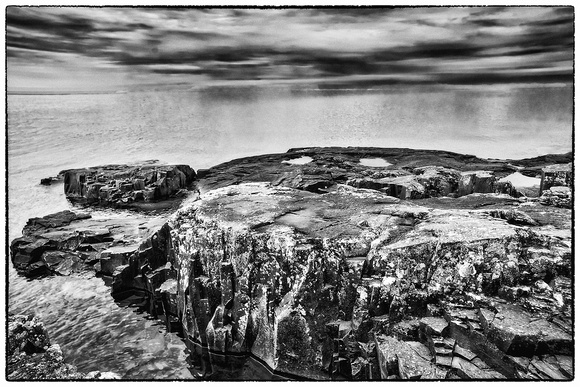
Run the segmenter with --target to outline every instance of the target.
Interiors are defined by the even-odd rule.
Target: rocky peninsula
[[[67,211],[29,220],[21,237],[11,242],[11,259],[17,271],[31,278],[50,275],[98,275],[110,284],[115,299],[135,297],[150,314],[165,320],[168,329],[181,332],[202,378],[212,379],[223,364],[250,357],[281,377],[318,380],[455,379],[497,380],[506,379],[572,380],[573,376],[572,215],[573,180],[572,153],[519,160],[491,160],[448,152],[391,148],[301,148],[282,153],[243,158],[196,172],[188,166],[155,164],[102,166],[61,172],[65,193],[82,211]],[[94,207],[131,208],[131,216],[94,218],[89,211]]]

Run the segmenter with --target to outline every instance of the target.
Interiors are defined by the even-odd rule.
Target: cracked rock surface
[[[204,194],[200,199],[184,206],[169,222],[178,287],[176,302],[189,338],[218,351],[249,352],[267,363],[272,370],[314,378],[324,378],[327,374],[355,379],[412,378],[443,379],[452,377],[486,379],[530,377],[566,379],[570,370],[547,373],[517,369],[510,357],[525,357],[543,365],[547,356],[560,356],[568,360],[572,353],[570,300],[561,302],[569,287],[562,279],[570,275],[570,235],[557,235],[537,227],[519,226],[486,211],[434,209],[395,199],[379,192],[342,186],[322,195],[259,183],[221,188]],[[535,260],[546,260],[540,271]],[[439,318],[422,325],[424,318]],[[411,327],[401,329],[402,322]]]
[[[254,357],[276,374],[312,379],[365,380],[417,379],[549,379],[568,380],[573,378],[572,254],[571,209],[559,201],[526,196],[515,187],[499,180],[517,170],[540,177],[552,186],[538,186],[536,192],[572,190],[567,154],[526,160],[492,161],[448,152],[369,148],[303,148],[284,153],[236,160],[196,173],[200,195],[190,195],[173,215],[159,218],[142,229],[137,221],[125,218],[117,228],[74,213],[63,213],[29,221],[22,237],[12,242],[12,259],[17,269],[32,277],[41,273],[69,275],[85,265],[110,279],[114,297],[141,296],[151,314],[164,318],[169,328],[181,331],[201,367],[200,376],[208,378],[231,358]],[[365,158],[384,158],[385,167],[368,167],[359,162]]]

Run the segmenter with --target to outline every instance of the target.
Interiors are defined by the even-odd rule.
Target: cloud
[[[571,83],[574,33],[573,7],[476,7],[372,8],[364,7],[336,8],[231,9],[225,8],[148,8],[14,7],[6,8],[6,37],[9,86],[24,87],[43,84],[42,73],[47,79],[46,85],[55,86],[51,78],[63,76],[61,69],[65,68],[80,76],[85,72],[88,80],[105,67],[121,87],[147,79],[152,82],[215,80],[290,80],[294,81],[342,77],[346,80],[360,77],[401,82],[509,82],[513,79],[524,79],[528,82],[548,82],[556,78]],[[35,77],[28,77],[26,71],[33,73]]]

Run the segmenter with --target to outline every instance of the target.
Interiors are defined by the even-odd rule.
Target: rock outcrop
[[[144,233],[127,235],[123,228],[88,226],[92,219],[69,213],[28,222],[23,237],[11,243],[14,266],[34,276],[41,270],[70,275],[53,263],[56,256],[77,261],[109,278],[116,299],[136,294],[145,299],[150,314],[164,318],[169,329],[180,330],[202,365],[200,374],[207,378],[232,355],[238,360],[251,355],[277,374],[310,379],[369,380],[404,379],[573,379],[571,210],[557,203],[521,197],[498,179],[526,166],[442,152],[364,148],[332,149],[306,148],[279,155],[267,155],[233,161],[198,173],[199,196],[190,196],[172,217],[156,219]],[[390,165],[377,168],[359,164],[363,157],[384,157]],[[313,161],[301,166],[283,162],[307,156]],[[535,159],[533,166],[539,172],[541,167]]]
[[[553,186],[549,189],[543,191],[539,199],[539,202],[545,205],[548,205],[565,208],[573,208],[573,198],[572,191],[569,187],[563,186]]]
[[[64,176],[64,188],[66,197],[77,202],[106,206],[127,207],[140,202],[152,202],[167,199],[176,195],[185,195],[183,191],[190,187],[196,176],[195,171],[187,165],[164,165],[152,162],[135,165],[111,165],[82,169],[73,169],[63,171],[59,174]]]
[[[286,154],[274,154],[238,159],[200,172],[200,180],[198,185],[203,191],[248,182],[270,182],[274,185],[320,193],[337,184],[346,184],[358,188],[366,188],[376,190],[401,199],[418,199],[450,196],[455,197],[478,193],[499,193],[517,197],[531,194],[525,188],[517,189],[508,181],[501,181],[507,176],[524,168],[527,174],[540,178],[543,172],[539,161],[535,159],[528,161],[513,161],[489,160],[448,152],[415,150],[394,148],[390,149],[374,148],[302,148],[289,150]],[[369,167],[360,161],[369,158],[385,161],[385,167]],[[295,165],[291,161],[304,158],[309,159],[305,164]],[[538,196],[536,188],[532,196]]]
[[[40,218],[30,219],[22,231],[23,236],[12,241],[11,246],[11,259],[16,271],[28,277],[35,277],[49,275],[94,275],[95,272],[106,275],[112,275],[116,265],[125,263],[129,255],[136,251],[143,239],[166,222],[164,217],[149,217],[137,214],[106,218],[93,218],[90,214],[73,212],[67,210]]]
[[[571,187],[573,182],[573,176],[572,163],[568,163],[566,164],[558,164],[550,165],[546,166],[541,169],[541,181],[540,188],[541,192],[545,190],[548,190],[553,187]]]
[[[177,297],[178,313],[189,338],[218,352],[249,352],[267,363],[274,371],[321,379],[325,373],[353,379],[386,377],[407,378],[520,378],[538,374],[528,368],[522,374],[510,363],[509,356],[526,357],[539,364],[544,364],[546,355],[561,356],[569,360],[572,353],[570,302],[561,298],[570,291],[567,280],[571,273],[570,234],[562,240],[541,229],[522,228],[483,211],[435,210],[397,201],[376,192],[339,186],[336,191],[320,195],[257,184],[245,184],[208,192],[202,199],[182,208],[171,221],[172,265],[177,272]],[[476,354],[470,359],[454,354],[455,343],[445,350],[430,342],[429,330],[421,329],[421,319],[429,316],[442,317],[440,340],[459,343],[458,351],[467,350]],[[380,368],[389,356],[397,358],[397,368],[386,372],[373,370],[373,361]],[[402,344],[393,344],[401,324],[410,325]],[[421,345],[432,348],[420,367],[416,357]],[[533,288],[539,281],[544,281],[551,292]],[[491,316],[491,323],[478,315]],[[567,374],[561,372],[558,377],[566,380]],[[393,354],[388,347],[397,348]]]
[[[6,365],[6,380],[13,381],[62,380],[111,379],[119,379],[119,376],[111,372],[102,372],[96,371],[88,373],[79,373],[73,365],[65,363],[62,352],[57,344],[51,344],[46,330],[41,322],[36,317],[21,315],[8,315]]]

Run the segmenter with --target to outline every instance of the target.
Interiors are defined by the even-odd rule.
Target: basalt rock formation
[[[572,154],[524,160],[490,160],[450,152],[396,148],[296,148],[282,154],[272,154],[239,159],[224,163],[209,169],[198,171],[198,187],[203,191],[231,185],[250,182],[269,182],[276,186],[282,186],[319,193],[336,184],[346,184],[354,187],[373,189],[401,199],[415,199],[447,196],[456,197],[476,193],[502,193],[517,197],[524,195],[531,197],[527,189],[521,192],[508,181],[500,181],[505,177],[519,171],[540,179],[543,173],[548,176],[542,168],[555,160],[566,162],[553,166],[569,172],[558,172],[568,174],[562,185],[570,186],[572,181],[570,164],[572,160]],[[387,167],[370,167],[363,162],[369,160],[387,161]],[[541,191],[539,185],[532,196],[538,196]],[[310,158],[312,161],[303,164],[299,161]]]
[[[66,196],[71,200],[96,205],[122,207],[134,206],[140,202],[150,202],[167,199],[176,195],[184,196],[186,190],[194,180],[196,175],[194,170],[186,165],[165,165],[152,161],[147,163],[135,165],[111,165],[82,169],[74,169],[62,171],[60,175],[64,176],[64,188]]]
[[[541,179],[543,168],[555,158],[514,161],[485,160],[446,152],[367,148],[304,148],[281,154],[240,159],[198,172],[196,184],[201,195],[191,195],[172,216],[158,219],[143,234],[135,236],[127,246],[115,237],[116,228],[70,235],[71,230],[86,229],[90,219],[74,218],[64,225],[51,221],[30,220],[23,237],[12,242],[12,259],[18,269],[39,262],[56,273],[50,256],[67,253],[82,258],[83,251],[91,251],[90,265],[111,280],[113,296],[120,299],[130,294],[142,296],[151,314],[164,317],[170,329],[180,330],[197,358],[201,377],[211,377],[212,371],[233,355],[254,357],[276,374],[313,379],[383,380],[388,379],[572,379],[573,330],[572,325],[572,240],[570,207],[541,197],[525,197],[512,185],[498,180],[519,170]],[[572,190],[571,179],[564,176],[546,191]],[[380,157],[389,165],[370,168],[359,160]],[[115,244],[123,246],[123,255],[111,251]],[[565,155],[556,160],[570,162]],[[66,214],[66,220],[79,216]]]
[[[573,199],[570,187],[573,181],[573,171],[571,163],[566,164],[557,164],[544,167],[541,171],[540,202],[544,204],[567,208],[572,208]]]
[[[169,223],[173,252],[170,261],[177,273],[177,305],[187,337],[217,352],[248,352],[267,363],[272,370],[311,378],[340,377],[357,379],[400,378],[440,379],[457,376],[480,379],[533,377],[567,379],[571,371],[558,369],[546,376],[527,366],[518,368],[516,364],[528,360],[551,370],[547,357],[559,355],[569,362],[572,353],[570,279],[570,234],[540,227],[534,228],[513,225],[496,214],[478,210],[437,210],[401,202],[380,193],[339,186],[336,191],[318,195],[259,184],[244,184],[215,190],[180,210]],[[475,353],[472,359],[458,355],[463,349]],[[442,326],[432,332],[430,323]]]
[[[16,271],[28,277],[35,277],[49,275],[82,275],[93,274],[113,275],[114,269],[118,262],[124,262],[130,254],[137,250],[142,240],[165,223],[165,217],[148,217],[135,214],[102,218],[93,218],[90,214],[63,211],[40,218],[31,218],[22,231],[23,236],[12,241],[11,246],[11,258]]]

